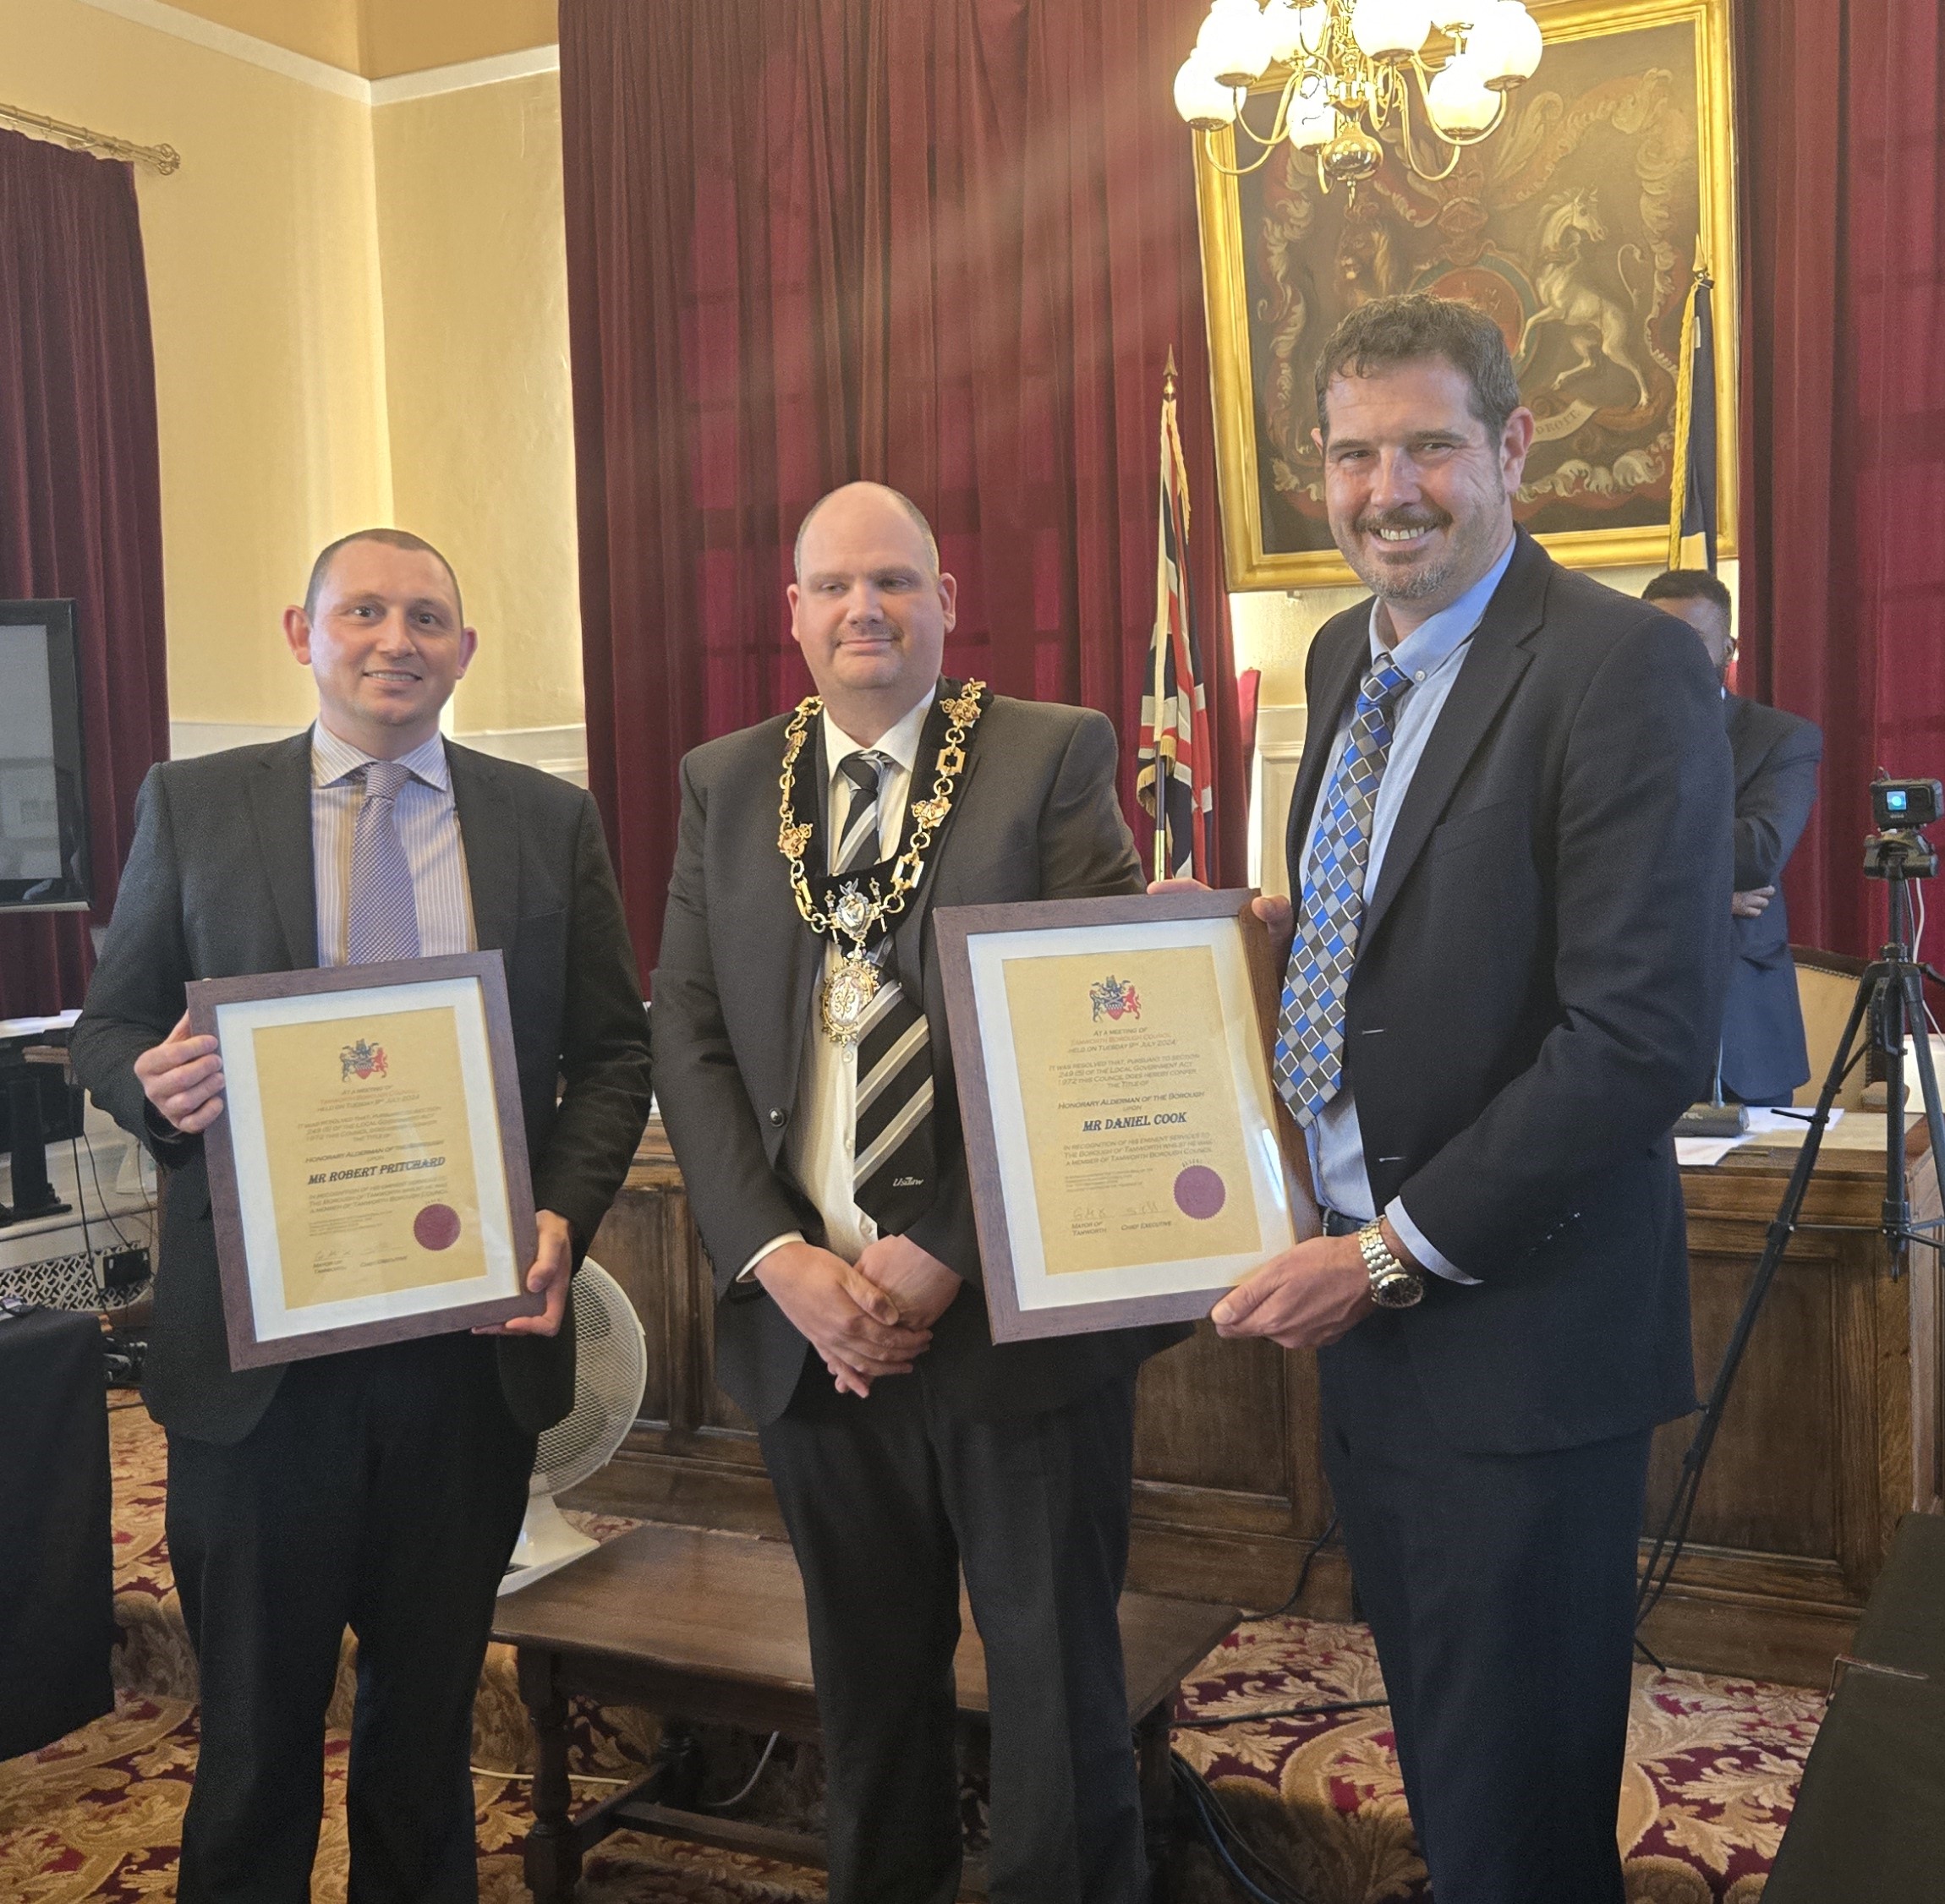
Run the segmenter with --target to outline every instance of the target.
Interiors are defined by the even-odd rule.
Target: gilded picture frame
[[[1531,0],[1547,45],[1539,71],[1512,96],[1507,120],[1492,138],[1463,152],[1449,178],[1427,185],[1404,166],[1391,134],[1381,171],[1351,199],[1342,186],[1320,191],[1313,156],[1284,146],[1247,177],[1227,176],[1194,137],[1217,456],[1228,583],[1232,590],[1332,587],[1356,582],[1330,540],[1323,511],[1312,383],[1316,355],[1337,319],[1355,304],[1395,291],[1427,290],[1466,298],[1500,320],[1539,429],[1515,513],[1562,562],[1585,568],[1663,561],[1667,542],[1675,379],[1683,306],[1698,262],[1713,278],[1718,429],[1718,556],[1735,556],[1738,489],[1738,309],[1729,0]],[[1252,96],[1251,122],[1267,129],[1275,90],[1268,81]],[[1235,166],[1235,134],[1225,129],[1214,140],[1222,165]]]

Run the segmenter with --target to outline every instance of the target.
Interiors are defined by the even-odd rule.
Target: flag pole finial
[[[1172,400],[1175,396],[1177,372],[1172,343],[1168,351],[1164,375],[1164,401]]]

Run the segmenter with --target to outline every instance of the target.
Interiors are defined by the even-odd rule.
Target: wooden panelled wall
[[[1941,1507],[1941,1316],[1937,1255],[1915,1249],[1909,1274],[1893,1281],[1877,1230],[1883,1173],[1878,1158],[1853,1151],[1825,1154],[1797,1234],[1759,1320],[1698,1500],[1688,1555],[1644,1638],[1667,1662],[1820,1685],[1845,1645],[1901,1513]],[[1265,1344],[1221,1342],[1206,1325],[1194,1338],[1146,1365],[1139,1393],[1132,1586],[1265,1608],[1283,1602],[1331,1510],[1318,1449],[1318,1395],[1313,1359]],[[783,1535],[752,1426],[712,1381],[714,1291],[680,1179],[658,1124],[655,1124],[592,1253],[626,1288],[645,1325],[649,1374],[639,1420],[616,1458],[573,1499],[647,1518]],[[1791,1153],[1741,1151],[1717,1169],[1687,1173],[1699,1387],[1712,1380],[1787,1178]],[[1298,1610],[1326,1618],[1350,1617],[1353,1587],[1340,1547],[1322,1550]],[[1664,1428],[1657,1443],[1647,1526],[1658,1526],[1693,1424]],[[1914,1156],[1913,1193],[1924,1208],[1938,1206],[1928,1159]]]

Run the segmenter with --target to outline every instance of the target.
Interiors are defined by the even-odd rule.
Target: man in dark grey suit
[[[1755,1106],[1784,1105],[1811,1076],[1780,878],[1816,802],[1822,731],[1807,719],[1727,691],[1725,680],[1734,655],[1731,598],[1723,583],[1704,570],[1671,570],[1649,582],[1642,598],[1689,624],[1698,634],[1723,689],[1723,714],[1733,758],[1735,784],[1733,959],[1721,1045],[1721,1081],[1725,1098]]]
[[[1327,506],[1334,540],[1373,595],[1319,630],[1306,670],[1309,727],[1289,816],[1290,902],[1263,906],[1296,933],[1282,1009],[1277,1083],[1308,1135],[1327,1233],[1274,1259],[1214,1307],[1219,1331],[1319,1349],[1325,1464],[1383,1668],[1407,1798],[1438,1904],[1622,1904],[1615,1829],[1628,1709],[1635,1571],[1652,1427],[1694,1407],[1684,1213],[1669,1130],[1712,1071],[1728,951],[1730,773],[1713,681],[1693,638],[1668,618],[1557,565],[1512,519],[1533,429],[1497,325],[1466,305],[1406,296],[1361,306],[1327,342],[1316,375]]]
[[[137,831],[101,959],[70,1044],[78,1077],[167,1172],[145,1400],[169,1435],[167,1542],[201,1681],[201,1750],[184,1830],[178,1895],[186,1904],[306,1901],[321,1817],[324,1716],[347,1624],[359,1639],[359,1684],[348,1785],[351,1895],[363,1904],[466,1904],[478,1895],[468,1754],[473,1700],[501,1576],[522,1520],[537,1434],[569,1410],[575,1381],[567,1283],[629,1165],[649,1105],[647,1036],[636,971],[596,812],[586,793],[535,771],[441,741],[438,716],[475,649],[450,566],[418,537],[387,529],[347,538],[320,555],[303,607],[286,615],[288,645],[316,680],[319,720],[295,739],[156,767],[138,796]],[[496,948],[503,951],[540,1239],[528,1285],[547,1294],[546,1312],[483,1333],[451,1335],[237,1372],[229,1365],[202,1136],[224,1108],[215,1040],[190,1037],[183,1009],[188,980]]]
[[[682,824],[651,1010],[660,1103],[717,1281],[716,1370],[724,1387],[753,1418],[803,1575],[827,1765],[830,1894],[836,1904],[950,1904],[961,1874],[952,1674],[961,1563],[984,1645],[992,1713],[990,1894],[1004,1904],[1136,1904],[1146,1877],[1115,1614],[1130,1529],[1133,1381],[1139,1360],[1186,1332],[1163,1328],[997,1347],[990,1341],[930,911],[933,906],[1139,891],[1141,873],[1115,796],[1115,736],[1101,714],[984,694],[939,676],[956,594],[923,517],[896,492],[860,483],[824,499],[800,530],[792,624],[822,702],[709,743],[684,759]],[[859,932],[841,947],[810,922],[846,916],[847,885]],[[867,920],[873,881],[900,909]]]

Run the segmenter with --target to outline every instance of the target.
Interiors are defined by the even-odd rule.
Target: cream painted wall
[[[555,42],[558,33],[557,0],[361,0],[363,74],[375,79],[491,57]]]
[[[172,714],[202,720],[297,724],[309,716],[308,679],[284,651],[277,623],[323,540],[359,523],[388,520],[391,510],[375,200],[368,108],[74,0],[8,0],[0,37],[0,98],[31,110],[179,150],[183,167],[168,178],[137,172],[156,355]]]
[[[360,71],[361,0],[167,0],[184,12],[353,73]],[[382,0],[382,3],[397,6],[401,0]]]
[[[183,11],[370,79],[468,62],[552,43],[557,36],[557,0],[172,0]]]
[[[481,653],[454,698],[457,732],[573,724],[582,719],[582,684],[557,76],[547,74],[375,108],[373,118],[395,520],[438,543],[454,563],[466,593],[468,617],[481,632]]]

